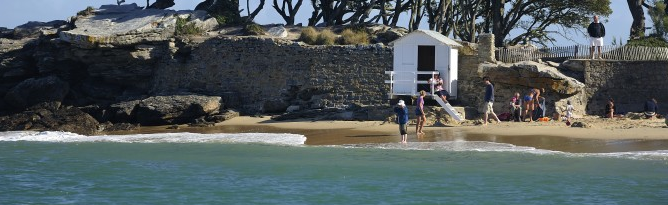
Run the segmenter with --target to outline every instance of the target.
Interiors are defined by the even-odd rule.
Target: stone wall
[[[617,113],[623,114],[629,112],[641,112],[644,108],[644,104],[648,98],[654,98],[658,101],[659,107],[659,113],[664,114],[668,111],[668,79],[668,62],[662,61],[646,61],[642,62],[636,61],[593,60],[592,60],[571,60],[573,64],[579,64],[579,67],[584,67],[584,80],[587,99],[587,114],[594,115],[603,115],[605,104],[608,98],[613,98]]]
[[[279,39],[248,37],[216,37],[204,41],[193,47],[182,63],[165,63],[156,73],[153,93],[185,91],[222,96],[228,107],[239,108],[248,112],[283,112],[287,107],[296,105],[302,108],[346,107],[353,104],[370,105],[386,104],[390,85],[383,83],[388,77],[384,72],[392,68],[392,48],[380,45],[352,46],[310,46]]]

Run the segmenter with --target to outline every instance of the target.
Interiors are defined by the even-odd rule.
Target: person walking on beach
[[[426,96],[426,91],[422,90],[418,93],[420,94],[417,99],[415,112],[417,119],[416,128],[416,132],[419,136],[419,134],[424,134],[424,132],[422,132],[423,127],[426,120],[426,116],[424,110],[424,96]]]
[[[399,125],[399,129],[401,137],[401,143],[407,143],[407,134],[408,114],[408,110],[403,100],[399,100],[398,104],[397,105],[394,109],[394,111],[397,115],[397,122]]]
[[[570,124],[570,120],[573,116],[574,106],[572,105],[570,100],[567,101],[566,114],[566,118],[567,124]]]
[[[644,113],[646,118],[649,119],[653,119],[656,114],[658,108],[657,101],[653,98],[651,98],[647,100],[644,107]]]
[[[599,18],[595,15],[593,18],[593,22],[588,26],[587,30],[590,37],[590,42],[591,46],[590,51],[590,55],[591,59],[594,59],[594,55],[595,47],[599,48],[598,49],[598,59],[601,59],[601,48],[603,45],[603,38],[605,35],[605,28],[603,24],[599,22]]]
[[[484,120],[483,125],[487,125],[489,115],[491,114],[497,122],[498,124],[500,121],[498,117],[494,112],[493,110],[494,92],[494,87],[491,83],[488,77],[484,77],[483,79],[486,86],[485,90],[484,103],[484,108],[483,112],[485,113],[484,116]]]
[[[429,83],[434,85],[435,94],[439,96],[445,103],[449,103],[447,100],[449,93],[443,87],[443,79],[439,77],[441,76],[439,74],[435,74],[434,78],[430,79],[429,82]]]

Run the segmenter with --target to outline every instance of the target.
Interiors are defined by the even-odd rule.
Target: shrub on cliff
[[[200,34],[203,32],[201,28],[197,27],[194,23],[188,23],[188,21],[189,17],[185,18],[181,18],[178,16],[176,16],[176,24],[175,35],[179,36],[182,35],[189,35]]]
[[[662,37],[650,36],[639,39],[634,39],[630,40],[627,42],[627,46],[636,46],[655,47],[668,47],[668,42]]]
[[[316,43],[318,35],[318,31],[315,28],[311,27],[307,27],[302,30],[301,33],[299,40],[304,42],[308,44],[314,45]]]
[[[264,35],[265,33],[264,29],[259,25],[254,23],[249,23],[251,24],[246,25],[243,31],[245,35]]]
[[[77,16],[89,16],[94,14],[95,12],[95,8],[94,8],[90,6],[87,7],[87,8],[81,11],[77,12]]]
[[[369,38],[366,32],[364,31],[355,31],[351,29],[344,29],[341,34],[340,44],[345,45],[366,45],[370,43]]]
[[[322,31],[318,34],[318,36],[316,42],[317,45],[334,45],[336,41],[337,37],[331,30],[326,29]]]

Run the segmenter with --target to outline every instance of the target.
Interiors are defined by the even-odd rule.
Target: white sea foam
[[[407,150],[436,150],[461,152],[465,151],[488,152],[508,152],[527,153],[541,155],[561,155],[567,157],[591,157],[614,158],[621,158],[643,160],[657,160],[668,161],[668,150],[642,151],[603,153],[573,153],[540,149],[524,146],[517,146],[512,144],[481,141],[443,141],[439,142],[412,142],[404,144],[400,143],[359,144],[350,144],[333,147],[356,148],[365,148]]]
[[[88,136],[65,132],[60,132],[48,131],[44,132],[26,131],[15,131],[11,132],[0,132],[0,141],[24,141],[47,142],[108,142],[131,143],[255,143],[285,145],[303,145],[306,139],[305,135],[291,134],[259,133],[238,133],[230,134],[226,133],[208,134],[186,133],[161,133],[151,134],[119,135]]]

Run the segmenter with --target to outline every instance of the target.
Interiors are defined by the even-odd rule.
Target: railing
[[[391,99],[395,95],[407,95],[414,96],[418,95],[417,87],[421,84],[426,84],[430,85],[430,96],[434,96],[434,83],[432,83],[427,80],[418,80],[418,75],[431,75],[430,79],[434,79],[436,74],[440,73],[437,71],[385,71],[385,73],[390,75],[390,80],[385,80],[385,84],[386,83],[390,84],[390,92],[389,94]],[[394,83],[400,83],[409,84],[413,87],[410,88],[411,92],[395,92],[394,87]],[[397,74],[407,74],[412,76],[412,79],[406,80],[397,80],[393,77]]]
[[[496,53],[497,57],[497,60],[507,63],[513,63],[521,61],[539,61],[537,59],[555,61],[562,61],[570,59],[590,59],[590,46],[586,45],[575,45],[573,46],[542,48],[529,47],[519,48],[499,48]],[[650,61],[655,61],[668,60],[668,48],[662,47],[621,46],[613,45],[601,47],[602,59],[617,60]],[[596,50],[594,56],[597,56],[598,50]]]

